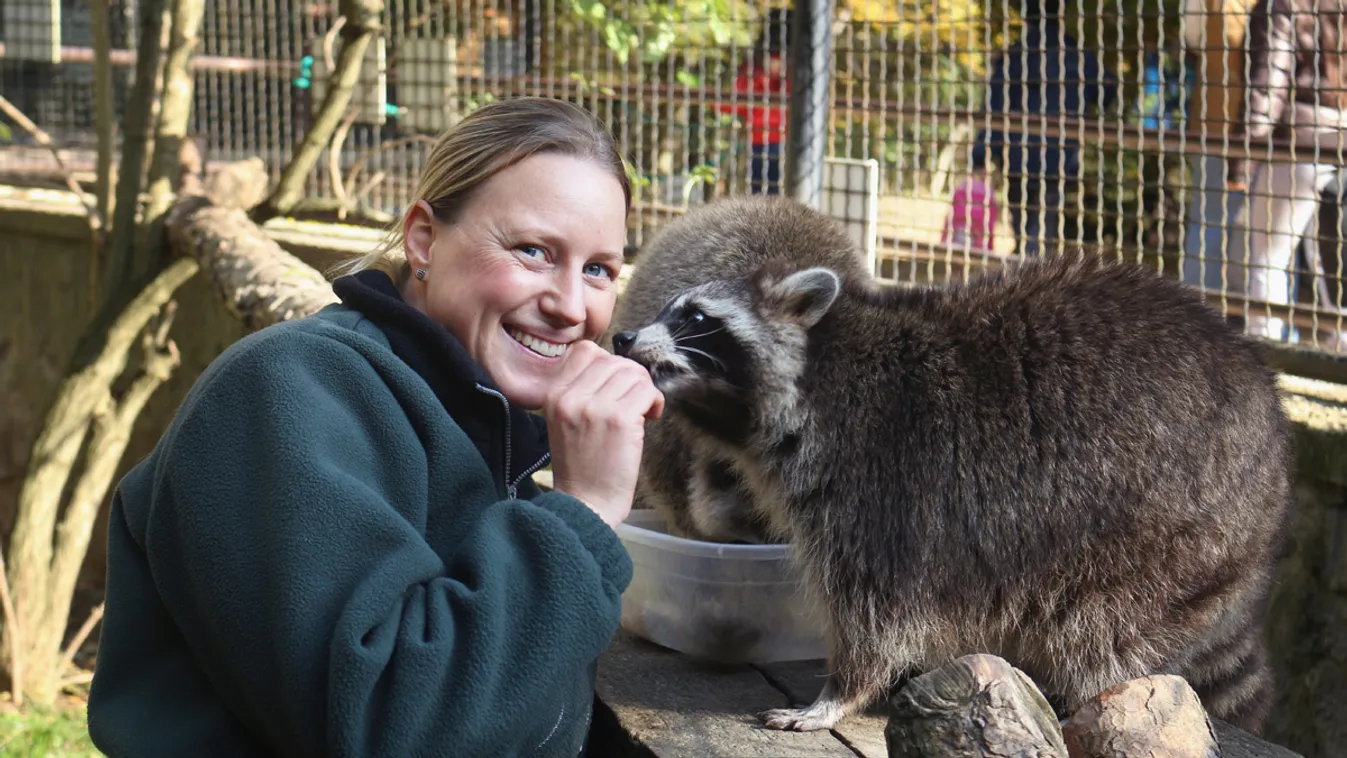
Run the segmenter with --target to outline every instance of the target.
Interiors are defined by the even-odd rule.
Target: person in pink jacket
[[[975,250],[990,251],[994,250],[994,231],[999,211],[995,195],[995,189],[987,174],[981,151],[975,151],[973,158],[973,173],[956,187],[952,196],[952,206],[946,217],[941,239],[942,244]]]

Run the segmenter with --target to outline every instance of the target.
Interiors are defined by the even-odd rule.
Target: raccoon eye
[[[684,315],[684,323],[693,324],[698,324],[704,321],[705,315],[701,310],[691,310]]]

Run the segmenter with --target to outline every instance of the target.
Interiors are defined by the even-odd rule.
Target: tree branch
[[[22,706],[24,701],[23,688],[23,667],[24,659],[21,636],[22,628],[18,621],[2,550],[0,550],[0,606],[3,610],[5,636],[9,643],[10,655],[9,669],[11,681],[11,695],[16,705]]]
[[[176,310],[176,303],[170,300],[163,307],[158,323],[147,325],[142,341],[144,366],[121,398],[93,416],[92,433],[85,456],[85,463],[56,532],[50,591],[56,598],[72,597],[91,537],[93,525],[130,439],[136,419],[149,399],[179,364],[179,353],[168,335]],[[194,261],[184,261],[183,269],[193,268]]]
[[[331,70],[323,104],[283,172],[270,197],[253,211],[252,218],[258,225],[275,216],[287,214],[303,196],[305,183],[349,106],[355,88],[361,74],[366,50],[380,32],[381,18],[384,6],[383,0],[339,0],[339,12],[347,20],[342,29],[343,45],[335,70]]]
[[[72,666],[74,658],[80,647],[89,636],[103,616],[105,609],[105,603],[99,603],[91,612],[67,646],[57,667],[57,672],[63,672]]]
[[[97,140],[97,148],[95,190],[95,204],[99,219],[104,222],[99,241],[100,246],[106,233],[106,220],[112,217],[112,183],[116,128],[110,34],[109,6],[107,2],[96,0],[89,3],[94,61],[92,67],[94,80],[95,120]],[[96,282],[98,277],[90,277],[90,282]]]
[[[139,9],[141,20],[133,88],[129,96],[124,124],[124,136],[117,180],[110,237],[103,257],[104,271],[100,274],[104,292],[114,297],[122,282],[135,275],[129,267],[136,234],[136,220],[141,190],[152,154],[153,132],[157,123],[160,85],[164,67],[163,53],[169,28],[166,0],[142,0]]]
[[[194,257],[214,283],[229,312],[241,320],[250,329],[259,329],[272,324],[313,313],[337,300],[328,281],[315,269],[284,250],[240,209],[213,206],[205,197],[185,197],[178,202],[165,218],[170,244],[177,254]]]
[[[133,271],[141,271],[159,259],[164,243],[162,216],[173,203],[176,179],[179,173],[181,147],[186,135],[193,102],[193,77],[190,65],[192,56],[198,42],[204,9],[204,0],[172,0],[170,35],[167,57],[163,70],[163,88],[153,154],[147,184],[149,198],[137,230],[136,242],[131,258]]]
[[[358,114],[356,110],[351,110],[342,121],[334,133],[328,152],[328,167],[329,179],[333,194],[338,204],[338,220],[344,220],[347,207],[347,194],[340,166],[341,152],[350,128],[353,124]]]
[[[58,148],[48,134],[41,129],[7,99],[0,94],[0,112],[30,134],[37,143],[50,151],[57,164],[60,173],[67,186],[86,207],[88,223],[95,240],[103,222],[96,207],[85,200],[85,193],[67,167]]]
[[[111,306],[88,329],[71,370],[62,382],[44,420],[42,431],[33,445],[17,505],[11,543],[10,586],[16,589],[15,603],[18,623],[26,629],[48,619],[54,598],[50,592],[54,542],[53,535],[63,492],[96,411],[108,395],[109,388],[125,369],[133,341],[178,288],[199,270],[195,260],[181,259],[160,273],[119,311]]]

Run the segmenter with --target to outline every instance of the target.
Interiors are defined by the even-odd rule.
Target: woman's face
[[[565,353],[578,340],[598,338],[609,325],[616,298],[615,284],[626,239],[625,199],[620,183],[603,167],[590,160],[555,154],[538,154],[509,167],[478,188],[452,225],[437,221],[425,201],[419,202],[405,224],[406,255],[413,270],[425,269],[425,280],[410,277],[403,289],[408,302],[451,330],[512,403],[528,409],[540,408]]]

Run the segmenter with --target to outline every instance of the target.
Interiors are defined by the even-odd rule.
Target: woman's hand
[[[635,362],[608,353],[591,340],[575,342],[564,359],[557,382],[547,396],[541,409],[547,423],[552,460],[553,488],[583,501],[612,527],[626,520],[632,505],[644,440],[644,422],[662,415],[664,398],[654,385],[648,372]]]

